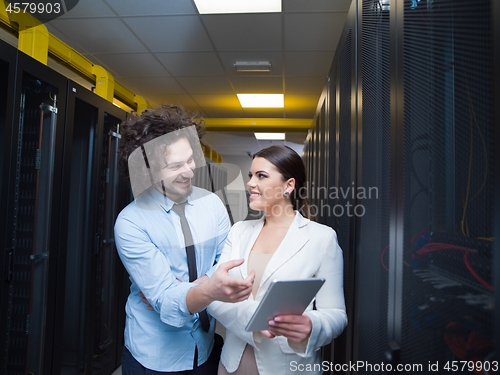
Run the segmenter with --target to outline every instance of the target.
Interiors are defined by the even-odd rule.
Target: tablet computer
[[[268,321],[279,315],[293,314],[294,315],[301,315],[313,299],[325,281],[324,279],[307,279],[299,280],[273,281],[267,290],[258,307],[246,327],[246,331],[259,331],[268,329]]]

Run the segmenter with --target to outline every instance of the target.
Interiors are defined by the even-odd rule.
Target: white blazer
[[[347,323],[343,290],[343,258],[342,251],[338,244],[335,231],[329,227],[310,221],[296,211],[296,215],[286,235],[265,269],[255,299],[250,295],[248,300],[236,303],[213,302],[208,308],[209,313],[217,319],[226,329],[226,337],[220,360],[229,373],[234,372],[238,367],[246,344],[252,345],[255,349],[256,362],[260,375],[285,375],[301,369],[309,374],[322,374],[319,348],[330,343],[333,339],[341,334]],[[254,333],[245,331],[246,326],[270,284],[274,280],[308,279],[306,278],[324,278],[326,281],[316,296],[316,310],[312,310],[312,304],[305,310],[312,322],[312,331],[306,346],[287,341],[282,335],[269,340],[259,332]],[[244,264],[229,271],[230,276],[245,279],[248,274],[247,263],[250,252],[264,224],[264,219],[257,220],[239,222],[233,226],[228,236],[219,264],[234,259],[245,259]]]

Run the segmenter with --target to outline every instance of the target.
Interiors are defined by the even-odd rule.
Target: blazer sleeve
[[[253,339],[253,333],[245,331],[246,326],[256,309],[259,303],[258,301],[245,300],[237,303],[228,303],[217,301],[212,302],[207,308],[208,313],[214,317],[228,330],[232,332],[247,343],[255,347],[255,343]],[[239,259],[239,255],[236,249],[233,249],[233,241],[238,238],[238,234],[242,228],[243,222],[239,222],[233,226],[226,240],[218,265],[231,260]],[[241,265],[246,267],[246,262]]]
[[[337,241],[337,236],[334,230],[330,228],[330,235],[326,245],[323,249],[321,265],[315,277],[322,278],[326,280],[316,297],[316,310],[305,311],[312,321],[312,329],[305,352],[301,353],[294,350],[298,356],[309,357],[313,355],[314,351],[323,346],[328,344],[342,333],[347,324],[347,319],[343,288],[343,253]]]

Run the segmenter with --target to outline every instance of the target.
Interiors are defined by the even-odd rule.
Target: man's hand
[[[213,301],[232,302],[232,303],[246,300],[252,292],[252,287],[255,276],[255,272],[252,270],[245,280],[243,280],[229,276],[228,272],[229,270],[242,264],[245,260],[241,259],[226,262],[221,264],[213,275],[204,286],[206,287],[205,292],[211,299]]]
[[[242,259],[225,262],[221,264],[211,278],[188,291],[186,298],[186,302],[188,309],[191,313],[195,313],[201,311],[213,301],[232,302],[240,302],[246,300],[252,292],[252,287],[255,276],[255,272],[251,271],[247,278],[243,280],[229,276],[228,271],[233,268],[241,265],[245,261]]]

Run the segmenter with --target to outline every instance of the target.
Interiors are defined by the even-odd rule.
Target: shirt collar
[[[177,203],[164,195],[155,188],[153,186],[150,191],[152,197],[159,206],[167,212],[169,212],[174,204],[176,204]],[[181,203],[185,202],[189,205],[193,205],[193,197],[192,197],[194,190],[194,186],[193,188],[193,192],[182,201]]]

